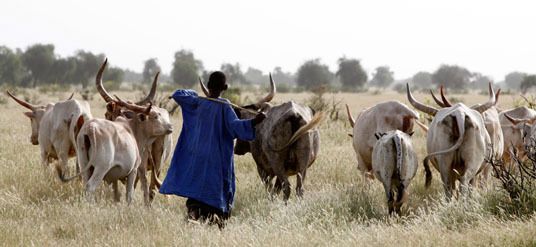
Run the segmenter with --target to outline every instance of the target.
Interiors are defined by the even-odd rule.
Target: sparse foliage
[[[185,50],[180,50],[175,53],[175,60],[173,64],[173,68],[171,72],[171,76],[174,83],[191,88],[198,82],[198,78],[199,74],[203,67],[201,61],[195,59],[194,55],[191,51]]]
[[[526,74],[521,72],[511,72],[505,76],[505,84],[511,89],[518,90],[520,87],[521,82],[523,78]]]
[[[371,85],[381,88],[385,88],[391,85],[394,81],[394,72],[390,71],[390,68],[387,66],[381,66],[376,68],[374,75],[373,73],[373,77],[371,80]]]
[[[365,85],[368,79],[367,74],[362,67],[359,60],[355,59],[348,59],[343,57],[338,60],[339,68],[336,74],[339,77],[345,91],[360,91]]]
[[[154,80],[153,79],[157,72],[161,72],[161,67],[158,65],[157,60],[156,58],[150,58],[144,62],[144,68],[142,73],[143,79],[142,83],[150,83]]]
[[[421,88],[431,88],[433,87],[432,82],[432,74],[428,73],[430,72],[424,72],[423,71],[416,73],[412,78],[412,79],[411,83]]]
[[[298,85],[303,87],[307,89],[311,89],[318,86],[325,84],[330,84],[333,78],[333,74],[329,70],[328,66],[321,63],[320,59],[313,59],[306,62],[300,66],[297,72],[297,81]]]
[[[520,88],[523,94],[524,94],[532,87],[536,86],[536,75],[527,75],[525,76],[524,76],[520,84]]]
[[[448,88],[463,89],[467,87],[470,81],[471,76],[471,72],[465,68],[455,65],[442,65],[433,73],[432,78],[433,83],[438,86],[443,85]]]

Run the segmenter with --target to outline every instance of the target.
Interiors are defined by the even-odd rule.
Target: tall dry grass
[[[0,246],[170,246],[213,246],[217,245],[228,246],[410,246],[536,246],[536,219],[535,215],[522,217],[509,216],[498,208],[498,201],[506,196],[496,189],[495,181],[485,189],[474,192],[472,196],[446,203],[443,199],[443,191],[437,172],[429,192],[424,189],[424,176],[421,167],[409,190],[409,201],[403,209],[404,217],[388,217],[384,192],[379,181],[364,182],[356,168],[356,158],[347,133],[351,131],[346,122],[325,122],[321,127],[321,151],[318,158],[308,171],[305,183],[305,195],[303,199],[296,198],[294,190],[287,204],[278,198],[271,200],[265,192],[251,155],[235,156],[237,187],[233,216],[221,232],[216,226],[188,224],[185,219],[184,198],[157,196],[151,208],[144,207],[140,190],[136,190],[135,201],[130,207],[124,201],[125,190],[122,186],[122,202],[114,204],[111,187],[103,183],[98,187],[93,204],[87,204],[83,195],[85,187],[79,179],[66,184],[59,181],[52,167],[42,167],[39,158],[39,148],[29,143],[30,121],[20,113],[26,110],[11,101],[0,109],[0,211]],[[355,116],[363,109],[382,101],[396,99],[407,103],[405,96],[393,93],[377,95],[357,94],[335,94],[337,98],[349,104]],[[413,139],[421,161],[426,151],[424,134],[417,129]],[[97,96],[90,102],[94,117],[103,117],[105,103]],[[278,94],[273,101],[282,102],[292,99],[302,102],[311,95],[305,94]],[[485,95],[464,96],[467,104],[486,101]],[[176,115],[171,121],[175,124],[174,141],[179,135],[180,117]],[[43,102],[67,98],[66,94],[48,97],[41,94]],[[135,93],[121,93],[122,98],[133,98]],[[509,108],[508,97],[503,97],[503,108]],[[163,179],[169,165],[169,160],[164,166]],[[418,99],[424,100],[424,96],[417,94]],[[70,160],[70,166],[74,167],[74,160]],[[295,187],[295,178],[290,181]]]

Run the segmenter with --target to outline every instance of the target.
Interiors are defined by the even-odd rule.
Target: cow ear
[[[143,121],[142,122],[146,120],[147,116],[147,115],[141,113],[137,115],[139,116],[138,117],[139,121]]]
[[[107,111],[112,112],[114,112],[115,106],[115,102],[111,101],[113,102],[108,102],[106,106]]]
[[[377,140],[378,140],[382,137],[379,135],[378,134],[378,133],[376,133],[374,134]]]
[[[413,131],[408,134],[411,138],[412,136],[412,135],[415,133]]]
[[[34,112],[24,112],[23,114],[29,118],[31,118],[35,117],[35,116]]]

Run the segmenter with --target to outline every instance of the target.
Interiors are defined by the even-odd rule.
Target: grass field
[[[190,224],[185,221],[186,211],[183,198],[157,196],[151,208],[144,207],[141,190],[136,190],[134,203],[129,206],[124,200],[125,188],[120,186],[123,195],[120,203],[114,203],[111,187],[102,183],[97,190],[94,204],[86,203],[84,195],[85,187],[79,179],[64,185],[57,177],[52,166],[45,168],[40,164],[39,147],[29,143],[30,121],[21,113],[27,110],[10,100],[0,107],[0,246],[189,246],[365,246],[532,246],[536,245],[536,219],[534,215],[516,217],[509,215],[496,206],[506,198],[493,181],[487,188],[476,191],[471,197],[446,203],[443,199],[443,190],[438,174],[435,170],[432,186],[427,192],[424,188],[424,175],[421,162],[418,172],[409,189],[409,201],[403,208],[404,217],[388,217],[383,188],[378,180],[365,184],[357,169],[355,154],[347,133],[352,131],[346,121],[325,121],[321,127],[321,150],[316,162],[309,168],[304,186],[305,194],[303,199],[296,198],[294,190],[287,205],[280,199],[269,199],[258,176],[255,164],[250,154],[235,157],[237,189],[233,214],[225,229],[220,231],[216,226]],[[377,95],[363,94],[340,94],[328,95],[349,104],[355,117],[363,109],[383,101],[395,99],[407,104],[405,95],[388,92]],[[426,153],[424,132],[416,128],[413,140],[421,161]],[[104,116],[104,102],[96,94],[91,103],[93,116],[100,118]],[[278,94],[273,102],[282,102],[292,99],[301,103],[311,95],[303,94]],[[464,95],[459,97],[468,105],[486,101],[486,95]],[[175,126],[173,137],[175,143],[180,131],[181,117],[177,114],[171,118]],[[68,92],[55,95],[40,95],[43,102],[68,98]],[[502,95],[500,106],[505,109],[511,107],[515,98]],[[134,93],[117,93],[127,99],[134,97]],[[429,96],[416,93],[417,98],[422,101]],[[165,176],[169,164],[167,160],[161,178]],[[291,182],[294,189],[296,179],[292,176]],[[70,168],[74,167],[74,159],[70,159]]]

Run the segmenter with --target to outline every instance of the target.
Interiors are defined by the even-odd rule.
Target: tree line
[[[88,84],[94,80],[95,73],[104,60],[105,54],[94,54],[88,51],[78,50],[72,56],[64,57],[55,54],[54,45],[50,44],[35,44],[23,50],[0,46],[0,84],[7,84],[25,87],[33,87],[49,84],[67,85],[76,84],[86,88]],[[319,59],[306,60],[294,73],[285,71],[280,67],[275,67],[271,73],[277,84],[295,86],[307,90],[323,85],[337,87],[343,91],[361,91],[370,86],[381,88],[388,88],[395,80],[393,71],[387,66],[378,66],[370,75],[363,69],[360,59],[341,57],[338,61],[338,69],[334,72],[330,71],[329,67]],[[414,76],[405,80],[420,88],[434,88],[444,84],[447,88],[461,89],[471,88],[478,89],[485,89],[491,78],[476,72],[472,72],[461,66],[444,64],[432,73],[424,71],[417,72]],[[183,49],[175,53],[171,71],[161,76],[161,81],[168,81],[184,87],[193,87],[200,76],[206,81],[210,72],[205,69],[201,60],[197,59],[192,51]],[[112,66],[108,67],[103,76],[103,81],[121,82],[125,80],[132,82],[150,83],[156,72],[161,72],[161,68],[156,58],[149,58],[144,63],[144,68],[142,72],[138,73]],[[250,67],[244,72],[241,64],[223,63],[219,69],[227,75],[228,81],[231,85],[243,85],[265,83],[268,79],[267,75],[258,69]],[[516,90],[526,91],[531,87],[536,85],[536,75],[530,75],[520,72],[512,72],[505,76],[504,81],[506,87]]]

